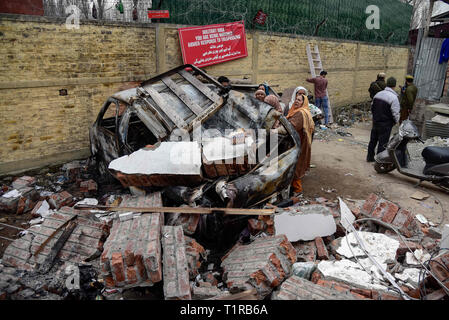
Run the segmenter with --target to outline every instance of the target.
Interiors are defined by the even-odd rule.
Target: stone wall
[[[0,19],[0,72],[0,138],[3,142],[0,148],[0,175],[47,165],[60,163],[89,156],[88,130],[108,96],[117,91],[134,86],[139,82],[181,64],[182,60],[177,30],[180,26],[166,24],[104,23],[93,21],[81,21],[80,29],[67,29],[63,19],[1,14]],[[248,57],[204,68],[214,76],[225,75],[231,78],[247,77],[254,83],[267,81],[279,91],[302,84],[310,90],[312,86],[304,80],[310,75],[306,53],[306,44],[318,44],[324,67],[328,72],[330,100],[333,106],[366,101],[369,97],[367,89],[378,73],[383,71],[402,80],[406,72],[409,48],[403,47],[295,36],[247,32]],[[67,95],[60,95],[60,89],[67,89]]]

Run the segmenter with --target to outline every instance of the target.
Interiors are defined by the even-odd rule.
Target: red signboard
[[[245,30],[243,21],[238,22],[228,23],[196,27],[178,28],[181,48],[182,52],[183,60],[185,64],[192,64],[198,67],[202,67],[248,56],[247,50]]]
[[[22,14],[27,15],[37,15],[44,16],[43,0],[24,0],[18,1],[4,0],[0,0],[0,13]]]
[[[148,10],[148,18],[152,19],[165,18],[169,18],[169,10]]]

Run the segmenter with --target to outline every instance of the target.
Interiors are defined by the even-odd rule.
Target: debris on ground
[[[14,190],[12,194],[17,203],[33,189],[37,194],[35,205],[18,215],[16,205],[3,206],[6,214],[0,233],[12,226],[16,228],[16,238],[11,240],[3,254],[0,270],[0,299],[7,299],[175,299],[212,300],[235,299],[357,299],[449,299],[443,286],[449,284],[449,261],[447,248],[448,226],[437,227],[421,217],[378,195],[372,194],[365,200],[343,199],[332,201],[322,197],[311,199],[300,197],[282,209],[275,206],[274,214],[250,215],[230,215],[227,221],[222,213],[185,213],[194,208],[197,191],[185,189],[177,213],[146,213],[138,208],[155,208],[173,204],[173,192],[154,192],[135,196],[121,185],[97,185],[97,190],[86,188],[82,181],[95,181],[95,175],[89,174],[89,168],[72,164],[64,166],[66,173],[22,178],[2,181],[7,190],[2,196]],[[17,226],[6,223],[13,217],[29,217],[28,224]],[[63,235],[72,219],[76,225],[65,241],[61,241]],[[75,274],[79,275],[79,286],[67,286],[68,279]],[[55,184],[61,175],[68,178],[62,185]],[[101,206],[117,208],[103,211]],[[217,236],[223,237],[224,241],[217,243]]]

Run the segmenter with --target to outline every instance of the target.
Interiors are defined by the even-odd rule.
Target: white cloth
[[[300,89],[305,90],[305,95],[308,96],[308,90],[305,88],[301,86],[298,86],[294,91],[292,95],[291,99],[289,103],[289,111],[294,102],[296,98],[296,94]]]

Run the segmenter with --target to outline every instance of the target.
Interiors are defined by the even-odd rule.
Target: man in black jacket
[[[370,98],[373,99],[374,96],[379,92],[385,89],[386,87],[385,79],[386,75],[385,73],[379,73],[377,76],[377,80],[371,83],[371,84],[368,90],[370,94]]]
[[[387,81],[385,90],[378,92],[374,97],[372,103],[373,126],[371,132],[370,141],[368,147],[367,162],[374,162],[375,149],[377,144],[377,154],[385,150],[385,145],[388,143],[391,131],[394,125],[399,122],[400,107],[398,95],[394,90],[396,86],[396,78],[390,77]]]

